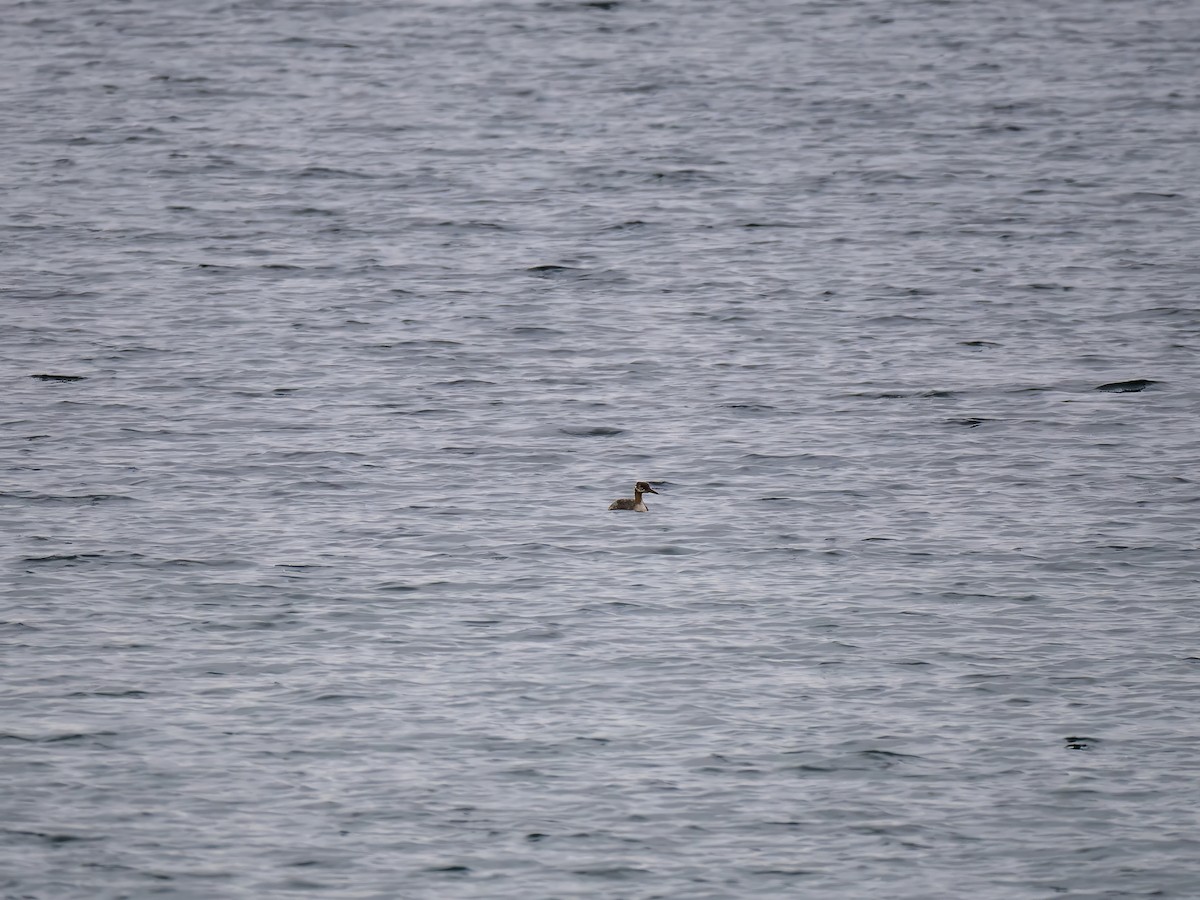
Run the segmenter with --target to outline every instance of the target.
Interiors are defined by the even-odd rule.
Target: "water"
[[[3,642],[0,883],[5,898],[226,897],[1178,897],[1200,895],[1197,564],[1198,125],[1194,54],[1200,23],[1190,2],[859,2],[155,3],[10,3],[0,41],[3,310]],[[639,478],[657,483],[647,516],[606,512]]]

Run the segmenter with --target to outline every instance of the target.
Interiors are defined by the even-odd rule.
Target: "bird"
[[[648,508],[642,499],[642,495],[646,493],[659,494],[647,482],[639,481],[634,484],[634,499],[624,498],[614,500],[608,510],[625,510],[639,512],[647,512]]]

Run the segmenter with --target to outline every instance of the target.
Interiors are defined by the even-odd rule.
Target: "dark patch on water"
[[[744,412],[755,413],[773,412],[777,411],[775,407],[763,404],[747,403],[729,403],[723,405],[723,407]]]
[[[10,502],[49,503],[61,503],[94,506],[104,503],[117,502],[125,500],[133,501],[133,497],[126,497],[121,494],[97,493],[69,494],[60,494],[38,493],[34,491],[0,491],[0,502]]]
[[[572,267],[548,264],[529,267],[525,271],[538,277],[549,278],[566,276],[580,272],[581,270]]]
[[[812,876],[819,873],[813,870],[782,868],[765,868],[753,870],[755,874],[767,876],[800,877]]]
[[[855,393],[847,395],[854,398],[887,400],[892,399],[956,399],[962,396],[962,392],[958,391],[941,389],[932,389],[928,390],[902,391],[883,391],[875,393]]]
[[[75,732],[67,733],[36,739],[39,743],[53,744],[82,741],[98,737],[112,737],[116,735],[116,732],[110,731],[101,731],[92,733],[82,732]]]
[[[624,433],[624,429],[608,426],[594,426],[592,427],[580,426],[578,427],[568,427],[559,429],[560,433],[571,436],[592,437],[607,437],[616,436]]]
[[[103,560],[107,558],[105,554],[95,553],[80,553],[78,554],[54,554],[38,557],[26,557],[22,559],[22,563],[31,564],[62,565],[68,565],[92,562],[98,560]]]
[[[1106,383],[1096,387],[1096,390],[1105,392],[1122,393],[1142,392],[1154,386],[1163,383],[1159,381],[1148,379],[1134,379],[1127,381]]]
[[[32,838],[54,846],[58,846],[70,843],[96,841],[107,839],[97,836],[87,836],[29,830],[11,829],[0,829],[0,834],[5,834],[17,837]]]
[[[322,166],[308,166],[295,173],[295,177],[306,179],[310,178],[321,179],[370,179],[377,177],[368,173]]]
[[[624,880],[646,874],[647,870],[641,868],[629,866],[611,866],[580,869],[573,870],[574,874],[585,877],[612,880]]]

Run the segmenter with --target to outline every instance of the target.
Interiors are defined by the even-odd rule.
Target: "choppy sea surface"
[[[542,0],[325,3],[300,0],[31,0],[5,3],[0,38],[0,565],[0,897],[16,898],[877,898],[1200,897],[1200,428],[1199,10],[1191,0],[724,0]],[[640,478],[655,483],[648,515],[606,511]]]

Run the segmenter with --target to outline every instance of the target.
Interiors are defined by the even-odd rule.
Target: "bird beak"
[[[647,485],[647,491],[650,493],[658,494],[658,492],[654,490],[651,486]]]

